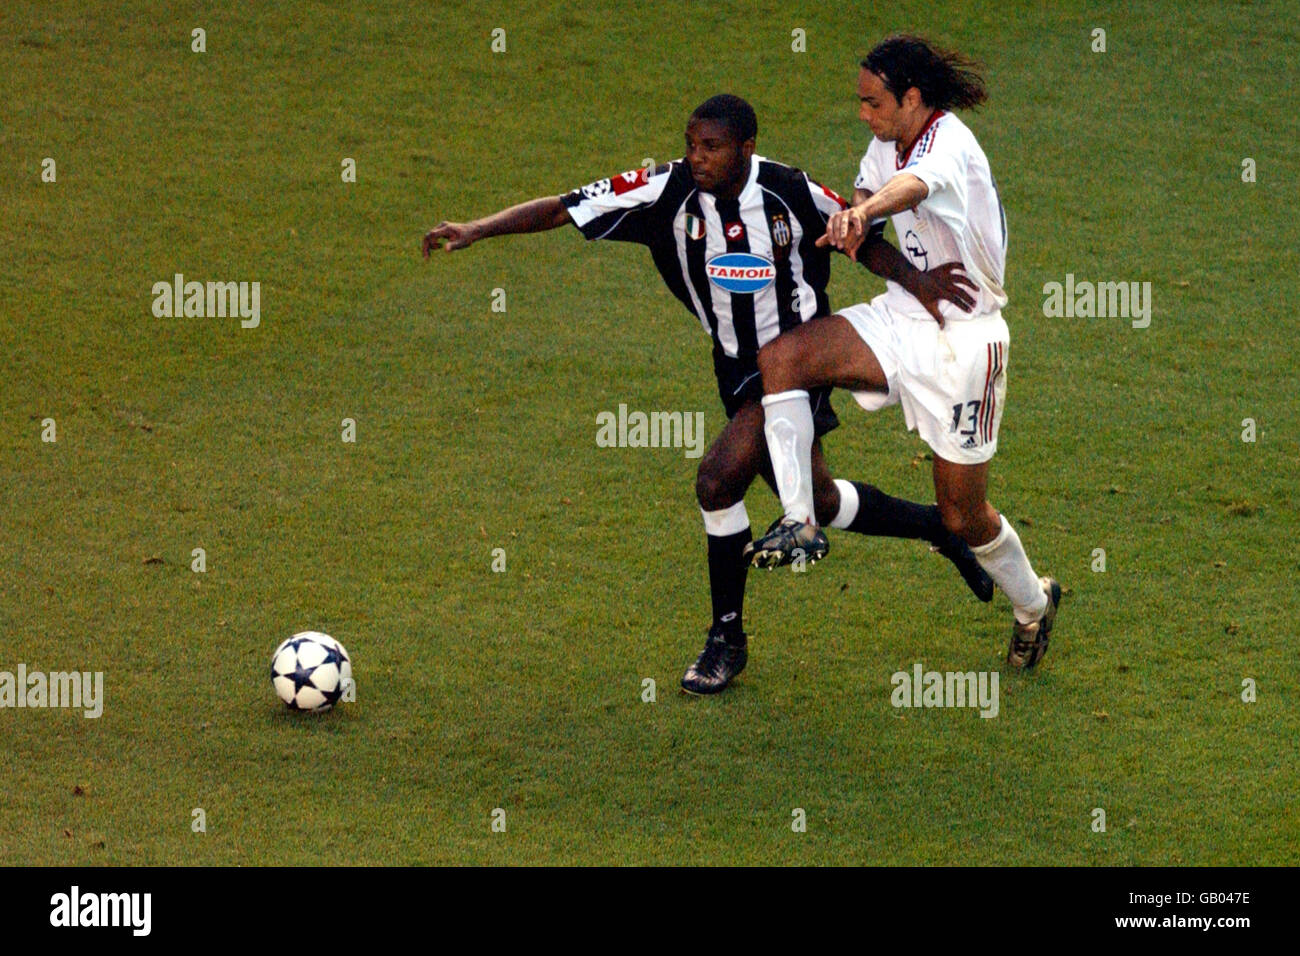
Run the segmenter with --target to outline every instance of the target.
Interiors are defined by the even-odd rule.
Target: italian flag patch
[[[704,238],[705,234],[705,222],[701,219],[692,215],[688,214],[685,217],[685,233],[687,238],[691,240],[699,240]]]

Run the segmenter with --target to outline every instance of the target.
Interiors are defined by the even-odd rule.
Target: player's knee
[[[971,533],[972,528],[971,515],[956,503],[940,501],[938,505],[942,522],[948,532],[964,539]]]
[[[701,508],[707,511],[721,510],[735,504],[732,484],[721,470],[715,467],[702,466],[697,474],[696,485],[697,500]]]
[[[938,505],[942,522],[948,532],[961,538],[973,547],[991,540],[998,532],[996,512],[985,503],[981,502],[975,506],[940,501]]]

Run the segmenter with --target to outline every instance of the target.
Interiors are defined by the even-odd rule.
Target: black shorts
[[[763,390],[760,374],[755,359],[738,359],[727,356],[722,351],[714,349],[713,358],[719,392],[728,420],[732,419],[743,404],[750,401],[761,402]],[[839,426],[839,420],[832,406],[830,398],[831,389],[827,387],[809,389],[815,436],[825,435]]]

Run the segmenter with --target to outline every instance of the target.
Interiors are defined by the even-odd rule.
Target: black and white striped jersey
[[[800,323],[830,312],[826,288],[830,274],[830,249],[814,247],[830,215],[846,207],[845,201],[798,169],[754,155],[747,183],[737,198],[725,201],[697,189],[687,164],[680,159],[651,170],[645,167],[592,183],[561,197],[571,217],[586,238],[636,242],[649,246],[657,268],[670,290],[698,319],[724,354],[734,358],[752,359],[762,345]]]

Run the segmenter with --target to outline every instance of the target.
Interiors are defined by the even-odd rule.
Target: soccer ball
[[[338,641],[326,634],[312,631],[304,631],[294,635],[279,645],[272,656],[271,679],[277,695],[292,710],[311,712],[325,712],[340,700],[352,679],[350,656]]]

